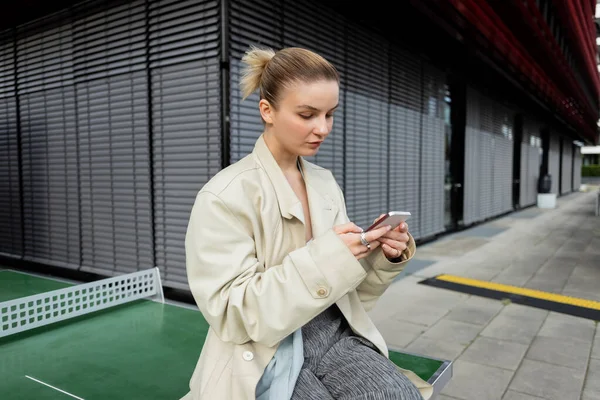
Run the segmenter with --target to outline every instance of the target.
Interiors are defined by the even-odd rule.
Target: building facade
[[[0,37],[0,214],[0,253],[7,258],[109,276],[159,266],[164,286],[187,290],[183,239],[196,192],[221,169],[247,155],[262,130],[255,94],[242,103],[239,87],[242,54],[252,45],[273,47],[301,46],[314,50],[332,62],[341,74],[340,104],[332,133],[313,161],[331,170],[343,189],[350,218],[362,227],[387,210],[411,211],[410,230],[420,241],[535,204],[540,173],[552,175],[552,192],[562,195],[578,189],[580,182],[579,142],[595,143],[598,102],[597,74],[592,78],[586,69],[588,33],[574,35],[572,24],[557,22],[565,6],[549,0],[530,1],[519,16],[540,15],[535,25],[545,32],[554,65],[546,68],[544,51],[525,53],[537,44],[523,40],[527,33],[504,21],[505,5],[471,4],[470,13],[493,15],[496,32],[488,37],[471,14],[459,16],[463,1],[403,3],[401,28],[381,4],[368,13],[328,2],[245,0],[139,0],[68,2],[35,20],[7,21]],[[554,80],[555,68],[567,75],[570,86]],[[518,48],[502,52],[512,36]],[[588,15],[588,1],[580,2],[584,16]],[[447,20],[439,22],[433,15],[448,15]],[[422,35],[420,29],[434,33],[433,38]],[[531,68],[521,72],[513,63]]]

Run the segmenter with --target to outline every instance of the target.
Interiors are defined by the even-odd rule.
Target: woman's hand
[[[402,222],[399,226],[383,235],[377,239],[381,244],[384,253],[388,259],[394,259],[400,257],[403,251],[407,249],[409,240],[408,230],[408,226],[406,222]],[[375,221],[383,216],[382,214],[381,216],[375,220]]]
[[[352,222],[346,223],[346,224],[334,226],[333,229],[346,245],[355,257],[359,260],[365,257],[373,250],[381,245],[380,241],[383,235],[390,233],[390,226],[385,226],[365,233],[365,238],[368,243],[369,241],[369,246],[364,245],[361,240],[361,234],[363,230]]]

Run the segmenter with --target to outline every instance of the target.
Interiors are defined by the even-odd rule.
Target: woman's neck
[[[273,135],[265,132],[263,136],[266,144],[268,148],[272,154],[277,163],[284,173],[288,173],[290,172],[297,171],[298,156],[285,150]]]

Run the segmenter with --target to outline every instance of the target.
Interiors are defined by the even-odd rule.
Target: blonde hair
[[[252,46],[241,59],[246,65],[240,84],[244,100],[256,90],[259,89],[261,99],[265,99],[275,108],[283,88],[293,82],[301,82],[310,83],[320,80],[333,80],[339,83],[339,75],[334,66],[321,56],[309,50],[295,47],[285,48],[276,52],[268,48],[263,49]]]

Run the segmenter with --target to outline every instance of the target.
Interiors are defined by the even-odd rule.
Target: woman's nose
[[[328,134],[329,130],[329,127],[326,118],[319,118],[317,125],[314,130],[315,133],[320,135],[324,135]]]

